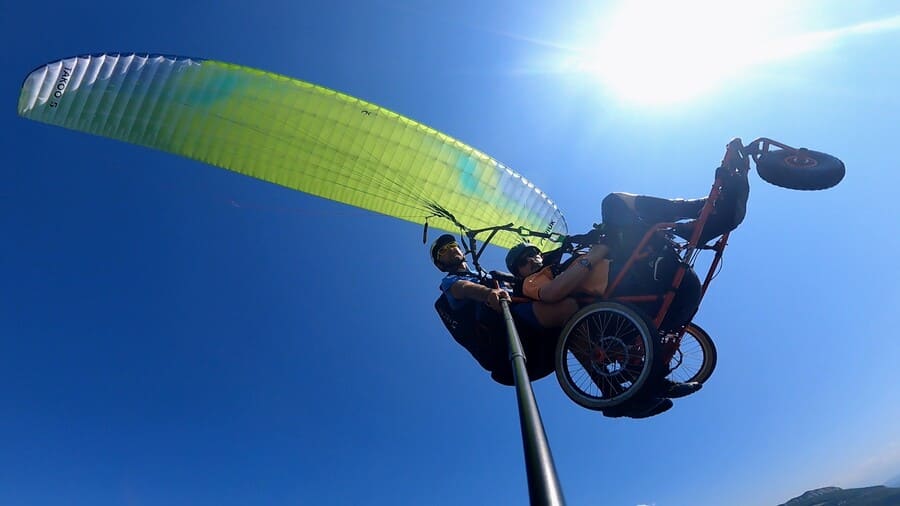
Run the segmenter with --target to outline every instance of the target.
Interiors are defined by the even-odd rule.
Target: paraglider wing
[[[100,54],[63,59],[38,68],[26,78],[19,99],[18,114],[30,119],[163,150],[318,196],[422,224],[456,232],[460,223],[472,229],[511,223],[534,231],[565,234],[567,224],[554,203],[530,182],[492,158],[444,134],[373,104],[315,85],[263,71],[217,61],[158,55]],[[521,240],[515,233],[500,233],[492,242],[508,248]]]

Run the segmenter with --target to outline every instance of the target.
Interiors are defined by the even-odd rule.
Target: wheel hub
[[[634,365],[633,362],[640,362],[640,357],[635,355],[632,351],[630,345],[620,338],[613,336],[606,336],[597,339],[596,343],[591,350],[591,366],[594,373],[606,377],[611,377],[620,375],[626,371],[629,365]]]
[[[818,165],[818,161],[808,155],[805,149],[801,149],[797,152],[789,155],[784,158],[784,164],[791,167],[798,168],[811,168]]]

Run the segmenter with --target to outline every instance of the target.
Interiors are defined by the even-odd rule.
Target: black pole
[[[565,504],[550,449],[542,423],[537,405],[526,369],[525,357],[519,337],[506,300],[501,300],[507,331],[511,363],[514,375],[525,458],[530,500],[531,506],[561,506]]]

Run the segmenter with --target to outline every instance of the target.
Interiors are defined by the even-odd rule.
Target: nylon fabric
[[[446,135],[374,104],[316,85],[264,71],[218,61],[159,55],[101,54],[64,59],[38,68],[24,80],[17,111],[25,118],[166,151],[300,191],[421,224],[428,220],[430,226],[453,232],[460,230],[454,221],[473,229],[510,223],[539,232],[566,234],[566,222],[556,205],[532,183],[485,154]],[[501,231],[492,243],[508,248],[521,241],[517,234]]]

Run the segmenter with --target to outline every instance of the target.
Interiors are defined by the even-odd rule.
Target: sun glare
[[[677,2],[653,0],[623,1],[610,16],[603,20],[597,37],[581,45],[581,50],[574,64],[578,71],[592,74],[620,98],[642,104],[666,104],[684,101],[710,91],[735,74],[746,70],[746,65],[778,57],[804,48],[790,46],[786,37],[779,37],[778,28],[792,25],[783,1],[757,0],[748,8],[748,3],[725,0],[684,0]]]

